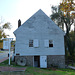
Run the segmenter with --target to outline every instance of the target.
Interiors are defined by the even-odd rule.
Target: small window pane
[[[33,47],[33,40],[29,40],[29,47]]]

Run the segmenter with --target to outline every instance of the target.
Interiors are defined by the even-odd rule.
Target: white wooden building
[[[61,68],[64,68],[65,66],[65,56],[64,41],[64,36],[65,34],[53,21],[40,9],[25,22],[21,25],[21,21],[19,19],[19,25],[18,23],[19,28],[14,31],[15,37],[16,35],[15,51],[15,61],[16,63],[18,59],[19,60],[21,57],[25,59],[26,61],[26,65],[29,65],[30,66],[44,68],[51,67],[51,65],[57,66]],[[24,63],[22,60],[20,63]]]

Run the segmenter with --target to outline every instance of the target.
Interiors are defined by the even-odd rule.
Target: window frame
[[[49,48],[53,47],[53,40],[49,40]]]
[[[33,40],[29,40],[29,47],[33,47]]]

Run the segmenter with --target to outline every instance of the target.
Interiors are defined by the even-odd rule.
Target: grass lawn
[[[0,72],[0,75],[75,75],[75,71],[70,69],[63,69],[65,70],[61,69],[55,69],[57,70],[48,69],[43,69],[31,67],[25,67],[27,68],[25,72]]]
[[[73,64],[69,64],[69,66],[73,66],[75,67],[75,63],[72,65]]]
[[[0,51],[0,53],[3,53],[3,51]]]
[[[75,70],[67,69],[57,69],[53,68],[43,69],[31,67],[26,66],[26,71],[22,72],[0,72],[0,75],[75,75]],[[0,66],[8,66],[8,60],[4,61],[6,62],[0,63]],[[24,66],[20,66],[13,64],[12,61],[10,66],[17,67],[22,67]]]
[[[27,67],[26,71],[25,72],[26,75],[75,75],[75,71],[74,70],[66,69],[43,69],[37,68]]]

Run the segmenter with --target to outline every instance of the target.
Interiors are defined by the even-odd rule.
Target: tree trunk
[[[75,33],[75,18],[74,20],[74,35]]]

